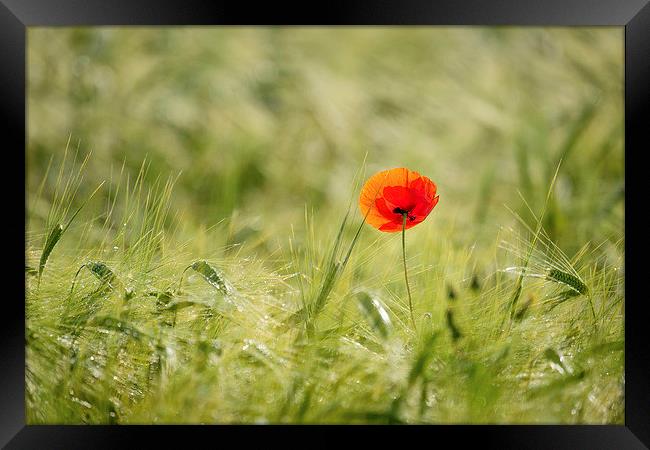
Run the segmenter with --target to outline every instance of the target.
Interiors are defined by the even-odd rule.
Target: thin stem
[[[591,310],[592,316],[594,321],[594,325],[597,326],[597,321],[592,299],[591,294],[589,291],[587,297],[588,298]]]
[[[405,229],[407,217],[407,213],[403,213],[402,241],[403,259],[404,270],[405,280],[407,291],[409,303],[409,309],[414,328],[417,332],[417,328],[413,312],[412,301],[407,272],[406,258],[405,243]]]

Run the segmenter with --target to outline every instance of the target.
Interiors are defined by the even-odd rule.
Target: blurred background
[[[499,229],[515,220],[504,204],[523,214],[525,208],[519,194],[539,213],[559,160],[564,160],[545,223],[548,234],[570,254],[589,240],[615,242],[623,238],[623,28],[397,27],[329,28],[238,27],[102,28],[30,28],[28,32],[28,125],[27,188],[28,200],[42,186],[42,201],[31,206],[30,228],[42,230],[56,182],[56,173],[45,174],[49,163],[61,161],[67,143],[82,154],[93,151],[77,200],[81,202],[104,179],[109,183],[97,196],[107,196],[121,169],[135,178],[145,158],[150,164],[147,181],[179,175],[171,202],[186,231],[224,221],[233,224],[231,241],[262,236],[259,251],[273,252],[273,237],[304,226],[305,207],[314,211],[318,226],[338,224],[351,198],[356,204],[355,174],[365,166],[365,179],[378,170],[406,165],[436,181],[441,199],[433,214],[436,226],[453,226],[459,246],[483,239],[493,243]]]

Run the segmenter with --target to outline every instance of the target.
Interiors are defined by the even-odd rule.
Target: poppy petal
[[[403,215],[394,211],[398,208],[409,213],[405,228],[410,228],[423,221],[431,211],[437,202],[436,191],[436,185],[428,178],[406,168],[397,168],[379,172],[369,178],[362,188],[359,199],[359,207],[367,222],[374,227],[386,232],[402,231]]]
[[[389,232],[394,232],[401,231],[402,229],[402,224],[397,224],[393,222],[390,222],[386,223],[380,227],[379,228],[380,231]]]
[[[385,199],[382,197],[376,199],[375,203],[378,211],[385,219],[393,221],[396,216],[401,217],[401,216],[393,212],[388,206]]]
[[[432,201],[436,193],[437,188],[434,182],[429,179],[425,177],[420,177],[411,183],[409,187],[413,189],[419,193],[430,201]]]
[[[430,201],[420,203],[413,209],[412,214],[415,216],[421,217],[426,217],[432,210],[436,205],[440,196],[437,196]]]
[[[383,196],[387,202],[391,204],[395,208],[399,208],[405,211],[410,211],[417,205],[415,193],[412,189],[402,186],[388,186],[383,189]]]

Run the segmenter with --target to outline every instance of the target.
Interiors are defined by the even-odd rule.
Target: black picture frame
[[[5,198],[17,212],[4,219],[12,228],[5,233],[6,250],[17,254],[8,259],[17,263],[4,271],[6,281],[2,305],[0,361],[0,443],[8,448],[110,448],[135,445],[134,439],[143,438],[153,447],[156,443],[191,442],[207,438],[217,445],[226,436],[247,441],[259,433],[294,432],[297,427],[321,439],[309,442],[336,443],[332,430],[366,434],[381,441],[394,431],[416,436],[432,444],[445,440],[461,446],[471,438],[487,448],[624,449],[650,447],[650,353],[644,334],[648,322],[641,282],[644,275],[642,227],[644,208],[639,208],[643,193],[642,156],[648,142],[647,114],[650,103],[650,6],[647,0],[448,0],[361,3],[356,1],[261,6],[243,3],[191,0],[167,2],[150,0],[0,0],[0,105],[4,162],[23,151],[23,157],[9,167],[23,167],[18,179],[26,174],[26,27],[34,26],[265,24],[367,25],[488,25],[557,26],[620,26],[625,28],[625,182],[626,186],[625,233],[638,234],[638,238],[625,245],[626,294],[625,311],[625,426],[439,426],[389,427],[355,427],[333,426],[289,427],[210,426],[204,427],[180,426],[25,426],[25,387],[24,294],[19,255],[25,258],[23,242],[17,237],[26,223],[20,221],[18,211],[25,204],[13,177],[2,176],[4,191],[12,198]],[[16,169],[4,173],[18,174]]]

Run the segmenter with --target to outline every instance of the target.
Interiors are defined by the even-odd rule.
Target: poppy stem
[[[414,328],[417,332],[417,327],[415,322],[413,310],[411,293],[408,280],[406,260],[405,239],[405,233],[407,217],[407,213],[403,213],[402,239],[403,260],[405,280],[407,291],[409,304],[409,308],[411,319],[413,323]]]

